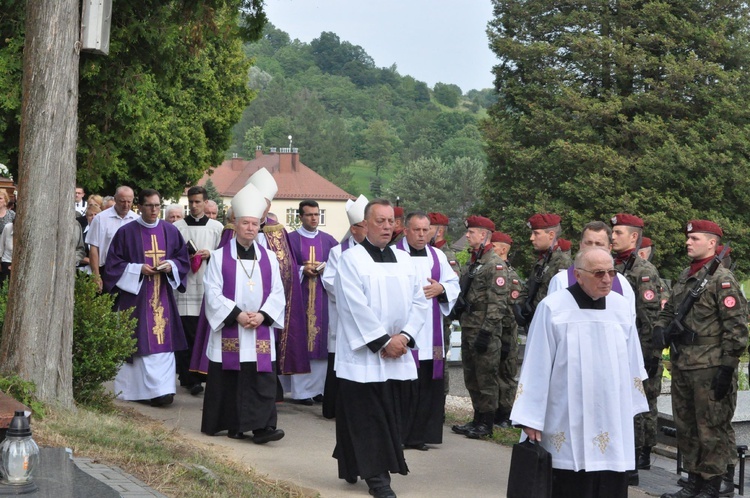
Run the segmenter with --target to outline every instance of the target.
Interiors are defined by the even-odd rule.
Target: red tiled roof
[[[247,160],[240,158],[228,159],[215,169],[211,175],[205,174],[197,184],[202,186],[210,179],[221,196],[232,197],[243,187],[250,176],[262,167],[271,172],[278,186],[277,199],[297,199],[340,200],[354,199],[354,197],[305,165],[299,159],[299,153],[283,153],[258,154],[254,160]]]

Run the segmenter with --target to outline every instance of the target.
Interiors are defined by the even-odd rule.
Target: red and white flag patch
[[[502,270],[503,268],[503,266],[501,265],[496,265],[496,270]]]
[[[643,276],[641,279],[642,282],[648,282],[650,281],[650,277],[648,276]]]
[[[733,308],[736,304],[736,298],[732,296],[728,296],[724,298],[723,302],[726,308]]]
[[[731,287],[731,283],[729,282],[722,282],[721,284],[721,288],[724,289],[730,288]]]

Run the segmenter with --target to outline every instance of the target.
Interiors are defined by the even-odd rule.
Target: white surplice
[[[338,313],[336,307],[334,283],[342,253],[343,244],[339,244],[329,251],[328,260],[325,268],[321,277],[321,281],[327,293],[328,301],[328,323],[329,327],[327,341],[328,339],[328,351],[335,353],[336,347],[336,331],[338,320]],[[350,236],[348,240],[348,248],[354,248],[357,244],[354,237]]]
[[[596,471],[607,470],[621,472],[635,468],[633,415],[649,411],[642,383],[646,378],[638,335],[628,301],[613,291],[606,298],[606,310],[581,309],[570,291],[564,290],[550,294],[539,304],[530,327],[514,406],[510,417],[513,423],[542,431],[542,445],[552,454],[552,466],[558,469]]]
[[[447,300],[445,303],[438,302],[441,312],[441,316],[439,320],[440,336],[443,337],[443,321],[442,316],[447,316],[455,304],[460,291],[459,279],[449,263],[444,253],[438,249],[434,249],[437,258],[440,270],[438,282],[444,287]],[[427,300],[422,290],[421,299],[427,303],[427,307],[424,311],[424,324],[415,338],[420,361],[434,360],[434,354],[438,350],[433,348],[433,299]],[[430,249],[426,248],[427,257],[410,257],[415,268],[420,282],[423,287],[431,284],[427,279],[432,277],[432,269],[434,262]],[[405,244],[406,252],[410,254],[410,246]],[[440,347],[440,353],[444,358],[444,348]]]
[[[335,296],[338,315],[335,366],[337,377],[357,382],[384,382],[388,380],[413,380],[417,378],[416,366],[412,355],[408,353],[396,358],[382,358],[379,353],[370,350],[366,345],[386,335],[392,336],[404,332],[415,338],[424,323],[424,313],[427,303],[423,296],[422,285],[410,260],[410,256],[403,251],[392,249],[398,261],[394,263],[376,263],[361,244],[342,253],[335,280]]]
[[[204,275],[205,305],[206,317],[211,328],[207,349],[208,360],[215,362],[222,362],[221,338],[225,320],[236,307],[243,311],[254,312],[262,310],[274,321],[270,331],[271,344],[275,341],[274,328],[283,328],[284,321],[285,299],[283,285],[280,277],[278,261],[274,253],[254,243],[257,260],[253,271],[253,260],[237,260],[236,239],[232,239],[228,244],[212,253]],[[231,250],[232,258],[236,259],[235,299],[231,300],[224,296],[222,291],[223,283],[222,271],[223,251]],[[240,362],[257,362],[256,345],[256,329],[239,326]],[[268,258],[271,268],[271,282],[263,281],[260,265],[263,258]],[[272,287],[265,303],[261,306],[263,290],[268,285]],[[271,359],[275,360],[275,348],[271,346]],[[252,276],[253,287],[248,285],[248,274]]]

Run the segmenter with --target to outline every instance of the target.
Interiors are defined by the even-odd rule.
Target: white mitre
[[[364,220],[364,214],[366,205],[370,202],[368,200],[364,195],[360,195],[356,201],[347,201],[347,205],[346,210],[350,225],[354,225],[359,223]]]
[[[267,207],[267,202],[263,195],[255,185],[251,184],[246,184],[234,197],[231,202],[231,207],[236,220],[238,220],[243,217],[253,217],[261,220]]]
[[[248,179],[245,185],[252,184],[257,188],[268,201],[272,201],[278,191],[278,186],[271,173],[266,168],[261,167]]]

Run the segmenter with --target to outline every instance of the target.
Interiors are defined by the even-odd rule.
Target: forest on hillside
[[[233,130],[232,145],[226,154],[252,158],[256,147],[288,147],[290,135],[303,163],[351,193],[400,195],[409,208],[440,209],[436,202],[407,203],[416,196],[399,191],[400,173],[418,160],[430,160],[442,167],[458,164],[482,170],[486,162],[482,136],[477,123],[496,100],[493,89],[472,89],[465,92],[455,84],[437,83],[432,87],[408,75],[401,75],[395,66],[379,68],[363,48],[341,40],[335,33],[325,32],[309,43],[303,43],[268,23],[260,41],[245,44],[244,51],[254,62],[248,73],[249,84],[256,95]]]

